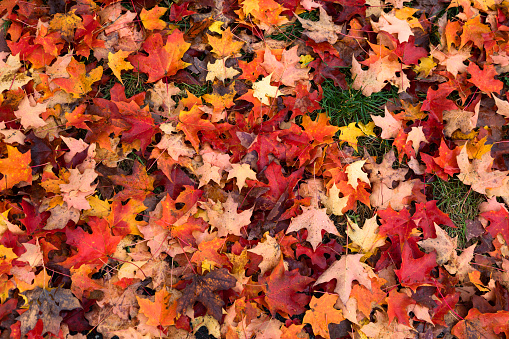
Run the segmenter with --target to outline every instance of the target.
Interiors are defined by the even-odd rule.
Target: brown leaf
[[[222,307],[224,306],[224,302],[220,296],[213,292],[230,289],[235,286],[236,282],[235,278],[229,274],[227,268],[221,268],[208,273],[205,276],[193,275],[191,283],[187,285],[183,291],[183,296],[178,300],[177,313],[181,313],[189,307],[192,307],[196,301],[200,301],[219,322],[222,317]]]

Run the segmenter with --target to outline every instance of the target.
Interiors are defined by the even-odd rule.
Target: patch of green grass
[[[282,26],[277,28],[277,32],[269,36],[267,38],[279,41],[290,40],[295,40],[301,37],[301,35],[304,29],[298,19],[293,22]],[[315,21],[319,21],[319,13],[317,9],[312,11],[307,11],[300,14],[299,13],[299,17],[306,20]]]
[[[323,97],[321,101],[321,105],[326,111],[330,118],[332,124],[338,126],[345,126],[352,122],[361,122],[365,124],[372,120],[370,114],[380,115],[384,113],[384,106],[388,101],[397,99],[397,91],[395,87],[391,87],[389,91],[382,91],[375,93],[368,97],[364,96],[360,90],[356,90],[351,87],[353,81],[347,73],[347,79],[348,89],[344,90],[334,85],[333,81],[327,80],[322,84],[323,92]]]
[[[125,90],[126,97],[128,98],[145,91],[152,87],[147,84],[148,77],[145,73],[125,72],[121,76],[123,82],[123,86]],[[112,76],[112,77],[107,85],[101,88],[102,98],[107,99],[111,99],[111,95],[110,90],[115,84],[119,82],[116,77]]]
[[[386,140],[377,137],[368,136],[364,137],[358,137],[358,150],[356,154],[362,157],[366,156],[370,156],[378,158],[382,157],[392,149],[392,145]]]
[[[8,19],[4,19],[1,21],[0,30],[1,31],[3,31],[4,36],[8,30],[9,29],[12,22],[12,21]]]
[[[465,185],[456,177],[451,177],[448,181],[444,181],[439,178],[435,181],[426,186],[426,190],[431,189],[433,198],[438,200],[437,207],[442,211],[447,214],[457,227],[457,228],[444,227],[448,234],[452,237],[458,236],[458,246],[463,249],[467,243],[465,235],[466,231],[466,225],[465,221],[474,219],[478,214],[478,207],[480,203],[485,201],[484,196],[476,192],[471,190],[469,186]]]
[[[206,94],[210,94],[212,91],[212,87],[211,82],[206,82],[202,85],[194,85],[183,83],[178,83],[174,85],[176,86],[183,91],[187,90],[194,95],[198,97],[199,97]]]

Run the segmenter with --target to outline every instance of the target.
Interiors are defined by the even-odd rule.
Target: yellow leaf
[[[480,140],[472,139],[467,142],[466,146],[469,159],[481,159],[482,157],[485,153],[489,153],[491,151],[492,145],[487,145],[485,144],[487,140],[487,136]]]
[[[134,68],[130,62],[129,61],[125,61],[125,58],[131,54],[131,53],[132,52],[119,50],[117,53],[113,53],[109,52],[108,57],[108,64],[119,81],[123,84],[123,82],[121,78],[121,71],[124,70],[129,70]]]
[[[423,77],[427,77],[430,73],[437,65],[434,61],[432,56],[427,56],[429,57],[424,57],[420,59],[419,60],[419,65],[415,66],[414,69],[417,72],[419,72],[419,76]]]
[[[140,17],[144,27],[148,30],[162,30],[166,28],[166,22],[160,19],[161,16],[164,15],[168,8],[156,6],[155,7],[147,11],[144,7],[140,13]]]
[[[302,67],[304,67],[308,65],[308,64],[314,60],[314,58],[310,55],[301,55],[300,58],[299,62],[300,62]]]
[[[376,135],[373,130],[374,130],[374,127],[376,127],[375,123],[372,121],[371,121],[367,124],[363,124],[362,122],[358,122],[357,124],[363,133],[367,135],[365,136],[369,136],[376,137]]]
[[[221,21],[215,21],[210,25],[208,29],[212,32],[216,33],[221,34],[223,33],[222,26],[225,23]]]
[[[353,122],[346,126],[340,127],[340,129],[341,133],[339,137],[339,141],[346,142],[351,146],[357,151],[358,137],[365,136],[365,134],[362,130],[357,127],[355,122]]]

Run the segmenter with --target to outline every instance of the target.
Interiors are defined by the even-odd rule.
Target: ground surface
[[[508,136],[509,10],[502,0],[418,1],[339,0],[335,1],[290,0],[124,1],[5,0],[0,3],[0,327],[3,337],[176,338],[500,338],[509,335],[508,250],[509,232],[509,140]]]

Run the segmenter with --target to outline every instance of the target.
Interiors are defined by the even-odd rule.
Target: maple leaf
[[[38,287],[23,294],[28,305],[28,310],[17,318],[21,323],[21,335],[23,336],[29,331],[35,327],[39,319],[42,320],[43,326],[42,333],[50,332],[56,335],[60,330],[60,324],[64,318],[60,316],[60,311],[72,310],[81,307],[79,300],[74,297],[69,289],[57,288],[48,290]]]
[[[430,238],[423,240],[418,243],[428,253],[435,250],[437,254],[436,260],[438,265],[442,265],[452,259],[456,255],[457,241],[457,237],[451,239],[446,232],[436,224],[435,225],[436,232],[437,238]]]
[[[0,93],[1,93],[7,90],[17,90],[28,83],[32,78],[25,73],[27,72],[19,73],[18,74],[18,70],[22,67],[22,63],[20,61],[20,55],[9,55],[6,61],[3,61],[3,58],[0,58]]]
[[[168,9],[164,7],[160,7],[156,5],[156,6],[149,10],[142,8],[140,15],[140,18],[142,22],[144,27],[148,30],[162,30],[167,27],[165,22],[159,18],[165,14]]]
[[[306,241],[310,242],[314,251],[322,241],[322,230],[335,235],[340,236],[340,235],[334,224],[327,214],[325,209],[321,209],[311,206],[307,207],[302,205],[303,214],[293,218],[286,232],[287,233],[300,230],[300,229],[304,228],[308,230]]]
[[[455,224],[452,221],[447,214],[438,209],[436,200],[432,200],[425,203],[416,204],[416,209],[411,219],[415,222],[416,226],[422,229],[424,238],[436,238],[436,225],[434,224],[443,225],[453,228],[456,228]]]
[[[362,130],[357,127],[355,122],[353,122],[346,126],[340,127],[339,129],[341,132],[340,136],[337,138],[341,141],[346,142],[350,145],[357,151],[358,138],[362,136],[365,136],[365,134]]]
[[[409,37],[414,35],[412,31],[409,23],[407,20],[403,20],[391,13],[381,13],[380,20],[377,26],[379,29],[389,33],[398,35],[398,39],[400,43],[407,42],[409,39]]]
[[[78,253],[66,259],[61,265],[69,268],[73,267],[77,269],[82,265],[87,264],[93,267],[100,267],[107,262],[109,256],[115,252],[117,245],[123,237],[121,236],[112,236],[110,228],[106,220],[95,217],[91,217],[88,224],[93,232],[89,234],[79,227],[72,231],[70,228],[66,228],[67,243],[78,248]]]
[[[339,216],[343,215],[343,212],[348,205],[349,201],[349,196],[338,197],[341,193],[341,191],[335,183],[329,190],[328,195],[320,198],[322,203],[327,210],[327,213],[331,213],[335,215]]]
[[[473,190],[482,194],[486,194],[486,189],[491,188],[495,188],[501,186],[503,181],[509,172],[505,171],[491,171],[493,159],[489,153],[485,153],[480,159],[475,159],[471,162],[469,161],[466,147],[463,147],[457,157],[458,166],[460,170],[460,174],[458,174],[458,178],[466,185],[471,185]]]
[[[273,315],[277,312],[283,312],[283,314],[292,315],[303,313],[305,310],[304,306],[309,302],[309,296],[299,292],[303,291],[313,280],[312,278],[300,275],[297,269],[291,271],[287,271],[284,264],[282,256],[279,262],[273,270],[270,275],[260,277],[259,281],[265,294],[264,300],[267,304],[269,310]]]
[[[216,58],[222,59],[227,57],[234,56],[238,53],[244,44],[244,41],[237,41],[233,40],[234,35],[231,31],[230,26],[226,30],[221,33],[221,39],[214,36],[207,34],[208,40],[209,45],[212,46],[212,52],[218,57]]]
[[[138,70],[149,75],[148,82],[155,82],[164,77],[175,75],[178,70],[186,68],[190,64],[181,60],[185,52],[190,48],[191,44],[185,42],[183,38],[183,33],[177,29],[172,34],[167,37],[166,44],[163,45],[163,37],[158,33],[153,34],[148,37],[143,44],[143,48],[149,55],[148,57],[141,54],[128,57],[129,62]]]
[[[338,39],[338,33],[341,33],[343,27],[335,25],[332,21],[332,17],[328,15],[323,6],[319,6],[320,16],[320,21],[315,21],[303,19],[298,16],[297,17],[305,30],[304,34],[318,43],[326,41],[332,45],[336,43]]]
[[[136,296],[137,301],[140,306],[140,312],[146,315],[148,318],[147,324],[153,326],[159,326],[166,327],[174,324],[176,315],[177,299],[174,294],[168,292],[166,288],[163,288],[155,293],[155,302]]]
[[[344,305],[348,301],[352,288],[352,284],[354,280],[365,286],[371,291],[371,281],[368,276],[368,266],[360,261],[364,254],[350,254],[342,256],[340,260],[336,261],[319,277],[315,283],[315,286],[322,283],[327,282],[333,279],[336,279],[336,286],[334,290],[339,296]]]
[[[482,71],[477,64],[470,62],[467,70],[471,77],[468,81],[472,83],[485,93],[489,94],[491,96],[492,91],[499,94],[503,87],[503,82],[494,78],[497,74],[494,65],[485,65]]]
[[[501,234],[504,238],[507,243],[509,240],[509,214],[505,208],[501,208],[496,211],[488,211],[480,214],[481,216],[490,222],[489,226],[485,230],[490,233],[495,238],[497,234]]]
[[[3,159],[0,159],[0,173],[4,175],[0,180],[0,190],[8,189],[21,182],[26,182],[30,184],[32,183],[32,171],[29,165],[31,161],[31,150],[23,154],[19,152],[17,148],[7,145],[7,158]]]
[[[226,79],[230,79],[234,77],[240,73],[240,72],[232,67],[226,67],[226,62],[228,57],[222,58],[224,59],[217,60],[213,63],[208,63],[207,67],[208,73],[205,81],[214,81],[214,78],[224,82]]]
[[[253,212],[253,210],[246,210],[240,213],[237,213],[238,204],[234,202],[233,196],[230,194],[223,206],[224,211],[221,213],[211,209],[207,209],[207,213],[211,226],[218,229],[218,236],[223,237],[229,234],[240,236],[242,236],[241,229],[251,223],[250,219]]]
[[[376,309],[375,314],[376,322],[371,322],[368,324],[363,326],[360,330],[363,334],[371,338],[378,338],[380,339],[391,338],[396,332],[399,338],[406,339],[414,338],[416,333],[413,328],[397,322],[389,322],[389,316],[384,312]]]
[[[430,275],[431,270],[437,265],[436,258],[436,253],[434,252],[426,254],[419,258],[415,259],[413,256],[411,247],[407,245],[403,248],[401,269],[395,270],[395,272],[402,286],[408,287],[415,291],[418,286],[426,285],[434,285],[434,280]]]
[[[254,92],[253,96],[258,99],[261,103],[266,105],[270,105],[269,98],[276,98],[283,94],[279,91],[279,87],[270,85],[272,74],[268,75],[259,81],[255,82],[252,87]]]
[[[332,126],[326,113],[318,114],[318,118],[314,121],[307,115],[303,116],[302,121],[302,126],[307,134],[308,134],[313,141],[313,145],[318,145],[331,142],[333,136],[337,133],[340,128],[336,126]]]
[[[245,185],[247,179],[257,180],[256,179],[256,172],[253,171],[249,165],[250,164],[232,164],[232,169],[228,172],[228,176],[227,180],[231,179],[236,178],[236,184],[240,192],[242,189]]]
[[[213,292],[223,290],[227,290],[235,286],[236,282],[235,278],[229,274],[227,268],[220,268],[212,271],[203,276],[193,275],[191,283],[186,286],[182,293],[182,297],[178,299],[177,309],[177,313],[181,313],[189,307],[192,307],[197,300],[202,303],[217,321],[222,319],[222,307],[224,306],[224,302],[220,296]]]
[[[308,73],[310,69],[308,68],[301,68],[299,62],[300,58],[297,54],[298,45],[288,50],[283,50],[281,57],[281,61],[278,61],[270,49],[266,48],[264,56],[264,61],[260,65],[265,69],[267,73],[272,74],[272,81],[277,82],[281,82],[283,85],[288,86],[295,87],[297,81],[310,79]]]
[[[347,166],[345,171],[348,176],[348,184],[352,186],[356,190],[358,186],[358,180],[365,183],[370,184],[370,182],[367,173],[363,172],[362,168],[366,162],[366,160],[360,160],[350,164]]]
[[[329,328],[329,324],[334,323],[338,324],[344,319],[341,311],[335,309],[334,306],[339,297],[328,293],[326,293],[319,298],[313,296],[309,304],[310,308],[304,315],[303,323],[308,323],[312,325],[314,335],[319,335],[325,338],[330,338]]]
[[[63,200],[66,202],[69,207],[73,207],[77,209],[90,209],[91,207],[86,198],[93,194],[97,185],[92,185],[92,183],[97,178],[98,174],[92,169],[87,169],[82,173],[77,169],[70,169],[69,183],[61,184],[59,186],[62,193]]]
[[[465,22],[463,26],[463,31],[461,37],[461,43],[459,47],[461,48],[469,42],[473,42],[481,51],[483,49],[484,41],[483,34],[490,33],[491,31],[490,26],[480,23],[481,17],[480,15],[476,15]]]
[[[383,117],[377,116],[372,114],[371,117],[374,122],[378,127],[382,128],[381,138],[386,139],[391,139],[396,137],[398,133],[403,127],[402,122],[394,118],[393,114],[388,111],[386,106],[385,109],[385,116]]]
[[[91,274],[95,272],[91,265],[82,265],[77,269],[71,267],[71,277],[72,281],[71,290],[74,295],[79,299],[82,300],[83,294],[87,297],[89,296],[89,293],[84,293],[95,290],[99,290],[103,288],[103,286],[99,284],[97,280],[89,278]]]
[[[75,14],[76,8],[66,13],[59,13],[55,14],[53,18],[51,19],[49,27],[50,29],[59,31],[62,36],[66,41],[70,42],[74,37],[74,33],[77,28],[83,27],[82,23],[82,19]]]
[[[376,215],[371,218],[366,220],[362,229],[359,228],[359,226],[348,218],[347,227],[347,236],[351,239],[352,243],[350,244],[351,248],[360,250],[363,253],[369,256],[379,247],[385,244],[385,237],[379,234],[378,229],[379,228]]]
[[[120,50],[115,53],[109,52],[108,57],[108,64],[119,81],[123,84],[123,81],[121,77],[121,70],[127,70],[134,69],[130,62],[124,60],[132,53],[129,51],[124,51]]]
[[[277,240],[269,235],[267,231],[264,235],[265,240],[263,240],[259,243],[253,248],[248,251],[254,253],[262,257],[263,259],[259,265],[260,271],[260,275],[262,276],[269,270],[275,267],[280,261],[282,253],[280,246]]]
[[[48,103],[43,104],[38,103],[34,100],[33,96],[25,96],[14,113],[16,117],[21,119],[20,122],[25,129],[42,127],[48,125],[40,116],[40,114],[46,112]]]
[[[204,113],[198,106],[194,105],[190,111],[181,111],[179,117],[179,122],[177,126],[177,130],[183,131],[187,138],[191,143],[197,152],[199,151],[199,145],[200,143],[198,133],[200,131],[209,131],[215,129],[215,126],[208,120],[201,118]]]
[[[154,182],[154,178],[148,175],[145,167],[135,160],[134,163],[132,175],[128,176],[124,175],[116,175],[109,177],[115,184],[123,186],[125,189],[117,193],[114,198],[116,200],[125,201],[123,200],[132,199],[142,201],[153,192],[154,188],[153,184]]]
[[[70,94],[75,98],[79,98],[83,96],[92,90],[91,85],[95,82],[100,80],[103,74],[103,70],[102,66],[99,66],[87,74],[84,64],[76,61],[73,57],[66,69],[70,77],[62,77],[54,79],[52,82],[59,86],[66,92]]]
[[[6,274],[10,274],[11,268],[13,267],[11,263],[15,259],[19,257],[13,252],[12,248],[8,248],[3,245],[0,245],[0,275]]]
[[[471,337],[471,333],[476,333],[475,335],[485,338],[500,338],[501,334],[509,335],[509,329],[507,324],[509,320],[509,312],[501,310],[495,313],[482,314],[476,307],[469,310],[468,314],[464,319],[460,321],[452,328],[451,333],[460,339]]]

